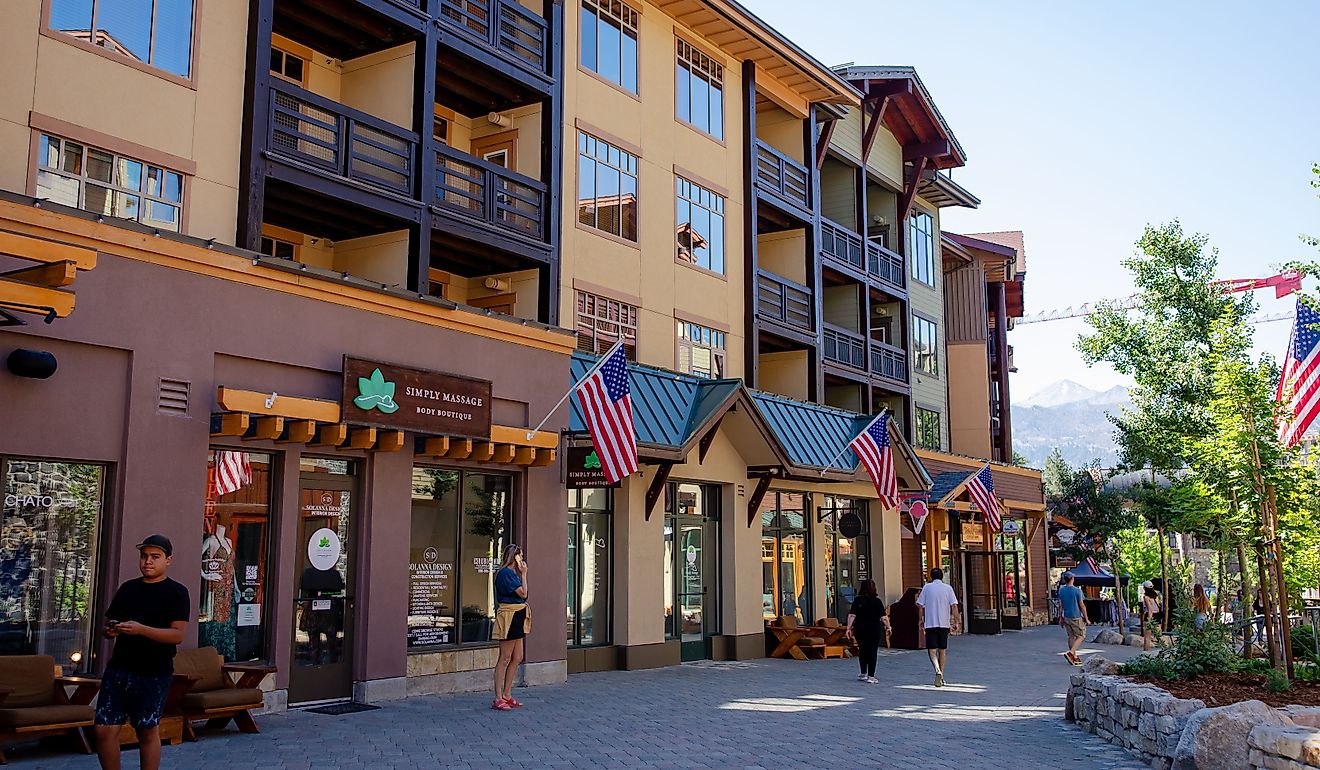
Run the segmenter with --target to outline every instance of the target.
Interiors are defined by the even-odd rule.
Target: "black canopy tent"
[[[1115,583],[1115,576],[1102,568],[1098,571],[1092,570],[1084,561],[1064,571],[1074,576],[1076,585],[1086,587],[1113,587]],[[1126,576],[1121,576],[1121,585],[1127,585],[1130,579]]]

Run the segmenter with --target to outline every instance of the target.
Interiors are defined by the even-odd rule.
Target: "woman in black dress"
[[[877,652],[883,638],[884,630],[889,624],[884,603],[878,598],[876,585],[873,580],[861,581],[857,598],[852,603],[847,620],[847,636],[856,639],[859,649],[859,662],[861,671],[857,680],[875,684],[879,682],[874,675],[876,666]]]

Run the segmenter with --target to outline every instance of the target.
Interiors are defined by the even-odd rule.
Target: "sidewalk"
[[[936,689],[924,651],[882,651],[875,686],[856,681],[857,665],[853,659],[805,662],[766,659],[737,663],[704,662],[657,670],[574,675],[566,684],[517,690],[527,707],[513,712],[491,711],[487,694],[421,697],[383,704],[382,709],[335,717],[297,711],[260,718],[262,735],[210,734],[197,743],[164,748],[163,768],[327,770],[331,768],[447,768],[481,770],[510,766],[537,768],[705,768],[866,767],[926,770],[930,768],[1132,770],[1142,767],[1135,759],[1063,721],[1063,700],[1072,668],[1062,660],[1063,634],[1056,626],[994,636],[952,638],[947,687]],[[15,747],[10,756],[14,768],[96,768],[96,758]],[[1123,660],[1139,651],[1133,648],[1086,645],[1082,652]],[[124,768],[137,767],[137,756],[126,751]]]

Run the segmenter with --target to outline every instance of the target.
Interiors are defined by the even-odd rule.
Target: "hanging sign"
[[[329,570],[336,566],[341,554],[341,541],[336,531],[328,528],[320,528],[313,533],[307,542],[307,555],[309,564],[321,571]]]
[[[983,525],[977,520],[972,522],[962,522],[961,531],[962,543],[965,545],[984,545],[984,536]]]
[[[427,434],[489,440],[491,432],[491,385],[490,381],[378,363],[344,356],[343,372],[342,417],[344,422]]]
[[[862,522],[860,516],[856,513],[852,511],[847,511],[839,518],[838,525],[838,529],[839,533],[842,537],[851,539],[860,536],[862,529]]]
[[[606,477],[599,457],[594,447],[588,446],[568,446],[566,452],[565,485],[567,489],[586,489],[590,488],[619,487],[618,483],[610,484]]]

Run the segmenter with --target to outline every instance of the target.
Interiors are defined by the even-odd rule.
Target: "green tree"
[[[1072,470],[1064,458],[1060,449],[1055,446],[1046,458],[1042,474],[1042,480],[1046,496],[1057,496],[1063,494],[1064,490],[1069,486],[1072,475]]]

